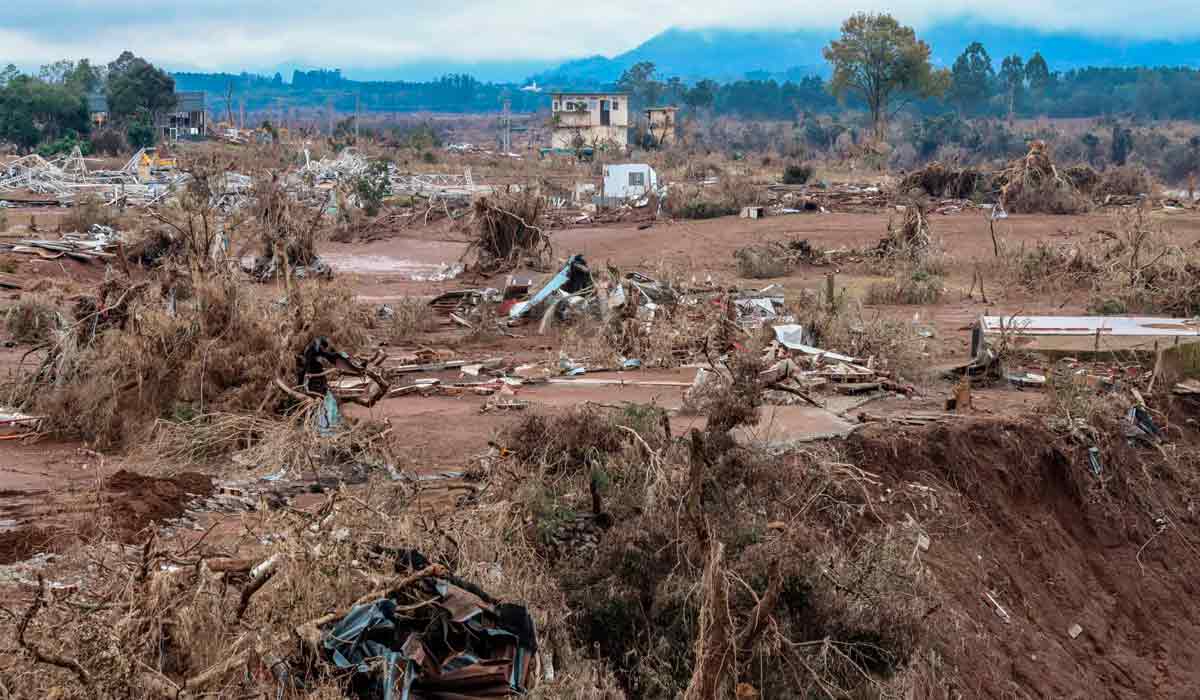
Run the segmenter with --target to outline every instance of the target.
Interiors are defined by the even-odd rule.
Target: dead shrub
[[[932,305],[940,300],[944,287],[943,279],[938,275],[932,274],[918,265],[897,269],[891,281],[871,283],[866,294],[865,303],[869,305]]]
[[[758,203],[758,194],[751,182],[742,179],[723,176],[716,184],[706,185],[685,185],[673,186],[664,204],[664,209],[672,218],[683,219],[707,219],[736,214],[743,208]]]
[[[729,689],[742,680],[769,698],[838,687],[848,695],[884,687],[919,647],[925,599],[912,549],[890,528],[862,534],[849,545],[829,534],[863,521],[857,473],[827,447],[776,457],[734,443],[727,432],[756,418],[758,353],[731,355],[728,371],[719,370],[725,389],[706,409],[707,427],[678,442],[653,427],[655,420],[635,420],[620,446],[603,459],[602,519],[593,514],[596,460],[582,462],[592,469],[547,470],[546,463],[578,462],[578,447],[558,444],[549,452],[526,452],[515,456],[524,473],[520,497],[539,522],[534,541],[555,543],[549,572],[567,594],[579,647],[596,649],[611,665],[629,697],[677,697],[696,684],[695,668],[704,665],[702,683]],[[556,416],[523,433],[525,441],[548,440],[559,431],[578,434],[576,417]],[[589,436],[629,412],[615,410],[607,420],[592,414]],[[801,513],[798,505],[819,495],[827,505]],[[576,450],[574,459],[554,458],[554,450]],[[580,440],[598,451],[603,440]],[[796,475],[796,479],[778,481],[779,472]],[[785,529],[768,529],[772,523],[787,522]]]
[[[382,341],[393,346],[411,342],[420,336],[436,329],[438,322],[433,309],[425,299],[412,297],[406,297],[387,304],[391,314],[380,322],[380,334]]]
[[[17,384],[16,403],[47,417],[47,427],[60,434],[77,436],[103,447],[115,447],[145,434],[158,418],[172,415],[184,407],[199,414],[210,412],[253,412],[287,403],[274,387],[277,377],[292,383],[298,356],[313,337],[328,336],[340,350],[353,352],[365,346],[367,317],[347,288],[313,282],[297,286],[288,304],[249,294],[247,288],[230,279],[214,279],[193,290],[191,298],[168,308],[164,286],[147,282],[134,284],[114,279],[101,288],[99,296],[79,298],[70,325],[57,333],[39,368]]]
[[[97,197],[86,195],[78,198],[61,218],[59,227],[63,232],[86,233],[95,225],[113,227],[117,225],[118,219],[116,211],[106,205]]]
[[[1101,177],[1091,166],[1084,164],[1076,164],[1065,169],[1063,174],[1071,183],[1074,187],[1082,193],[1088,195],[1092,194],[1096,187],[1100,183]]]
[[[1166,230],[1151,223],[1139,209],[1131,213],[1117,214],[1115,231],[1102,231],[1101,236],[1106,246],[1098,262],[1105,274],[1095,276],[1092,292],[1092,308],[1121,309],[1120,313],[1164,314],[1179,317],[1200,316],[1200,253],[1193,247],[1185,248],[1176,244],[1172,235]]]
[[[1105,171],[1094,189],[1094,196],[1100,201],[1113,196],[1135,197],[1150,194],[1154,185],[1148,171],[1139,166],[1130,164],[1122,166],[1109,168]]]
[[[1023,243],[1017,248],[1010,248],[1003,252],[1000,261],[1001,268],[999,274],[1030,291],[1039,293],[1060,290],[1074,289],[1091,284],[1101,268],[1094,256],[1090,244],[1069,245],[1040,241],[1028,249]]]
[[[53,332],[61,328],[64,321],[56,305],[47,298],[36,294],[25,294],[4,313],[5,326],[12,339],[18,343],[27,344],[38,344],[49,340]]]
[[[738,275],[743,278],[758,279],[766,279],[785,276],[790,272],[794,264],[788,257],[779,255],[779,250],[772,246],[749,246],[737,250],[734,254],[737,265]]]
[[[264,280],[293,273],[280,267],[279,256],[283,255],[289,268],[315,268],[318,262],[316,243],[322,228],[324,214],[320,207],[307,207],[294,200],[288,192],[280,175],[273,174],[268,178],[261,178],[255,181],[253,189],[253,205],[250,213],[257,228],[261,254],[255,259],[253,273],[258,278]]]
[[[902,213],[898,222],[889,214],[887,236],[881,240],[876,250],[879,255],[903,257],[914,259],[921,257],[932,242],[930,227],[924,202],[917,200],[911,200],[904,205]]]
[[[935,161],[921,169],[911,173],[902,180],[898,188],[900,193],[907,194],[914,190],[918,190],[926,196],[940,198],[973,199],[983,194],[987,187],[987,178],[979,171],[968,169],[954,169]]]

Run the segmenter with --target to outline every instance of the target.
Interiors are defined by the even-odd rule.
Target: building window
[[[559,111],[559,101],[555,100],[553,103],[553,108],[552,106],[553,111]]]
[[[612,110],[617,112],[620,108],[618,100],[613,100],[612,103]]]
[[[631,172],[628,174],[629,186],[645,186],[645,172]]]

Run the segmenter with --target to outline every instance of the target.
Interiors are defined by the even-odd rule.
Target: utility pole
[[[511,152],[512,119],[511,114],[511,99],[505,98],[503,101],[503,106],[501,120],[501,146],[504,153],[506,154]]]
[[[245,127],[245,97],[241,96],[239,99],[240,115],[240,124],[239,129],[244,131]]]

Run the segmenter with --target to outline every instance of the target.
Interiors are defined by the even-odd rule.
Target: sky
[[[968,16],[987,21],[1052,30],[1069,30],[1112,37],[1173,39],[1197,36],[1200,5],[1182,0],[1087,0],[1012,0],[981,11],[977,0],[828,0],[819,4],[785,0],[610,0],[592,3],[543,0],[460,0],[450,3],[421,0],[338,0],[203,0],[187,3],[152,0],[98,1],[89,0],[6,0],[0,14],[0,65],[14,63],[27,71],[58,59],[87,57],[105,64],[126,48],[170,70],[272,71],[285,66],[342,67],[350,78],[404,65],[448,63],[458,65],[506,62],[534,65],[598,54],[610,56],[629,50],[667,27],[820,29],[835,27],[846,15],[859,10],[886,11],[918,28],[941,19]]]

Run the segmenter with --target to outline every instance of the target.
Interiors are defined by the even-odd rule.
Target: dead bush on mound
[[[896,270],[891,281],[873,283],[868,287],[865,302],[870,305],[929,305],[937,303],[941,297],[944,287],[943,277],[931,273],[919,266],[905,266]]]
[[[801,263],[810,262],[820,257],[821,253],[810,245],[806,239],[796,239],[788,242],[772,241],[763,244],[744,247],[735,251],[734,256],[738,266],[738,275],[743,278],[762,279],[784,276]]]
[[[3,314],[5,327],[14,342],[25,344],[34,344],[46,342],[55,331],[61,328],[65,323],[57,307],[48,298],[35,294],[25,294]]]
[[[86,195],[76,200],[72,206],[64,213],[59,223],[59,229],[64,232],[86,233],[94,226],[115,227],[118,223],[118,218],[115,209],[107,206],[98,197]]]
[[[757,204],[757,194],[752,183],[746,180],[728,176],[711,185],[687,185],[673,186],[664,203],[664,209],[671,218],[696,220],[715,218],[739,213],[743,207]]]
[[[1091,203],[1076,187],[1069,178],[1060,173],[1052,160],[1048,146],[1044,141],[1036,140],[1030,143],[1030,149],[1026,156],[1014,161],[997,175],[1000,202],[1006,211],[1014,213],[1076,214],[1086,211]]]
[[[1112,313],[1160,314],[1178,317],[1200,316],[1200,253],[1194,246],[1186,248],[1176,244],[1170,232],[1149,222],[1142,209],[1129,213],[1122,213],[1117,216],[1115,231],[1101,231],[1106,246],[1097,263],[1105,273],[1096,277],[1092,292],[1092,307]]]
[[[968,169],[954,169],[935,161],[923,168],[907,175],[901,182],[898,188],[899,192],[906,194],[918,189],[926,196],[940,198],[973,199],[985,193],[988,185],[986,176],[976,170]]]
[[[277,378],[293,385],[298,356],[314,337],[327,336],[349,353],[365,347],[367,318],[348,289],[314,282],[296,286],[289,303],[279,303],[265,295],[255,296],[233,279],[218,278],[202,283],[187,301],[171,302],[163,284],[114,278],[101,285],[96,295],[78,298],[70,324],[57,331],[38,368],[15,385],[12,400],[27,410],[46,416],[47,427],[58,433],[76,436],[103,447],[116,446],[146,434],[157,418],[174,415],[183,407],[195,412],[255,412],[284,404],[289,399],[277,390]]]
[[[438,322],[433,309],[425,299],[406,297],[387,304],[391,313],[380,320],[380,334],[382,341],[392,345],[396,345],[414,341],[421,335],[435,329]]]
[[[300,204],[285,189],[280,175],[273,173],[270,177],[257,180],[254,185],[251,215],[258,232],[258,240],[261,250],[254,262],[253,275],[261,280],[271,279],[281,275],[294,275],[293,269],[301,268],[306,275],[315,270],[328,275],[328,269],[320,266],[316,250],[317,234],[322,230],[323,212],[319,207],[311,209]],[[286,267],[280,264],[280,259],[286,259]]]
[[[1103,173],[1094,189],[1094,196],[1101,202],[1110,197],[1136,197],[1150,194],[1153,189],[1153,182],[1148,172],[1140,166],[1129,164],[1122,166],[1109,168]]]
[[[1069,167],[1064,170],[1063,174],[1077,190],[1086,195],[1091,195],[1102,178],[1093,168],[1085,164],[1078,164]]]
[[[1040,241],[1028,248],[1024,243],[1017,247],[1007,249],[998,261],[995,276],[1021,286],[1031,292],[1040,293],[1071,290],[1091,285],[1102,270],[1093,252],[1093,241],[1072,245]]]
[[[464,255],[464,259],[474,258],[473,268],[480,273],[489,274],[512,269],[522,264],[528,264],[539,269],[550,265],[553,253],[549,237],[538,224],[543,208],[543,201],[540,195],[531,189],[518,194],[499,197],[481,197],[475,201],[471,226],[473,230],[472,238]]]
[[[580,410],[526,421],[498,441],[517,452],[519,498],[532,520],[527,540],[550,559],[552,577],[566,593],[578,646],[597,649],[629,697],[733,697],[733,688],[764,697],[807,696],[829,691],[846,697],[883,691],[920,645],[920,616],[925,610],[918,564],[893,530],[865,527],[856,538],[833,538],[833,532],[863,526],[861,482],[872,477],[847,465],[828,446],[774,457],[734,442],[732,431],[756,421],[761,392],[757,352],[731,354],[728,369],[717,369],[723,388],[704,406],[706,426],[681,439],[673,437],[666,416],[649,407]],[[815,509],[803,505],[815,498],[823,503]],[[781,483],[780,472],[797,476]]]
[[[925,253],[931,244],[930,228],[924,203],[914,199],[905,204],[898,222],[894,216],[889,216],[887,236],[881,240],[876,249],[877,254],[884,256],[893,256],[917,259]]]

